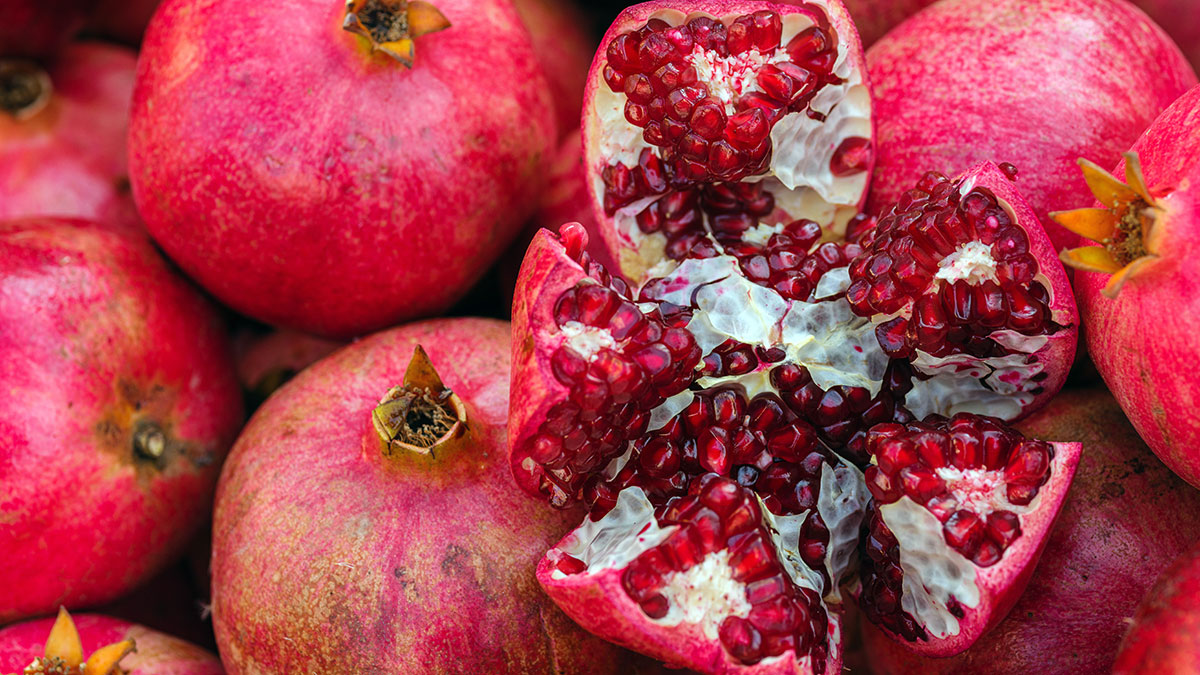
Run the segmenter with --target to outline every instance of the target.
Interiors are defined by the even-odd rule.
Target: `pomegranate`
[[[1104,245],[1084,247],[1063,253],[1065,261],[1081,270],[1076,283],[1090,352],[1098,370],[1143,439],[1169,467],[1194,486],[1200,486],[1200,423],[1190,404],[1200,393],[1193,378],[1181,376],[1200,356],[1200,308],[1197,298],[1200,276],[1193,264],[1200,228],[1200,94],[1199,86],[1171,106],[1138,140],[1114,174],[1125,177],[1124,183],[1092,162],[1082,162],[1085,178],[1100,201],[1098,207],[1054,214],[1061,225]]]
[[[141,228],[129,189],[126,164],[126,137],[137,55],[125,48],[83,41],[64,48],[48,70],[23,60],[0,59],[0,219],[49,215],[84,218],[118,226]]]
[[[0,57],[11,57],[46,58],[54,56],[66,44],[83,25],[88,13],[98,0],[5,0],[0,6]]]
[[[865,48],[871,46],[895,26],[924,7],[932,4],[937,0],[843,0],[850,11]]]
[[[84,614],[71,617],[64,609],[60,609],[57,619],[43,619],[27,621],[0,629],[0,672],[23,672],[27,675],[79,673],[84,675],[224,675],[217,657],[187,642],[136,624],[97,614]]]
[[[1122,642],[1113,670],[1113,674],[1193,673],[1200,669],[1200,549],[1198,544],[1181,556],[1159,579],[1139,607],[1132,626]]]
[[[627,673],[623,653],[575,627],[539,590],[533,577],[537,551],[549,546],[570,520],[570,514],[550,512],[512,487],[505,461],[510,339],[508,323],[481,319],[447,319],[409,325],[368,337],[307,368],[264,403],[241,435],[223,471],[215,510],[212,565],[214,628],[228,672]]]
[[[54,610],[57,606],[79,607],[110,601],[153,575],[177,555],[207,515],[220,464],[242,421],[241,400],[223,327],[209,303],[170,270],[143,234],[115,232],[84,221],[31,219],[0,223],[0,363],[0,389],[8,393],[0,404],[0,466],[5,466],[0,547],[9,553],[0,569],[0,623]]]
[[[514,0],[514,4],[523,22],[529,30],[535,55],[546,77],[557,118],[559,133],[564,136],[576,130],[580,122],[581,104],[588,72],[596,46],[594,37],[590,34],[588,23],[574,0]]]
[[[1090,673],[1110,672],[1126,623],[1158,574],[1200,537],[1200,496],[1152,456],[1107,390],[1100,387],[1087,390],[1067,390],[1017,427],[1026,434],[1042,438],[1080,440],[1084,446],[1075,479],[1032,581],[1007,618],[963,654],[941,660],[916,655],[868,626],[865,635],[870,671],[880,675],[947,675],[974,672],[1014,675],[1051,670]]]
[[[114,39],[126,44],[136,46],[141,42],[143,34],[160,0],[96,0],[96,8],[88,19],[88,31]]]
[[[871,107],[860,43],[841,0],[787,3],[670,0],[636,5],[620,13],[602,42],[589,77],[582,131],[589,186],[604,242],[621,266],[613,271],[636,283],[644,280],[658,261],[713,255],[713,236],[724,246],[764,244],[773,232],[758,226],[761,222],[780,231],[783,223],[805,218],[839,236],[862,205],[873,161]]]
[[[268,396],[306,367],[319,360],[341,347],[345,343],[319,338],[294,331],[278,330],[259,336],[244,334],[236,345],[238,378],[253,408],[257,408]]]
[[[263,4],[218,0],[199,13],[191,0],[167,0],[154,15],[141,51],[130,133],[130,165],[135,199],[153,237],[202,286],[239,311],[266,322],[329,337],[350,337],[409,318],[441,312],[460,298],[509,244],[532,209],[556,134],[552,101],[525,29],[508,0],[439,0],[438,5],[400,0],[319,0]],[[403,251],[404,264],[387,263],[381,252]]]
[[[118,599],[95,610],[109,616],[141,625],[185,640],[215,652],[216,648],[211,626],[205,607],[208,603],[208,595],[203,593],[187,565],[178,563],[170,566],[143,584]],[[186,561],[202,536],[209,533],[205,527],[189,544]]]
[[[1073,163],[1081,155],[1109,167],[1160,112],[1197,82],[1195,73],[1171,40],[1141,12],[1124,1],[1062,0],[1028,0],[1016,11],[1010,4],[988,0],[947,0],[916,14],[874,45],[867,56],[875,104],[877,159],[869,207],[875,213],[892,204],[929,166],[956,173],[982,160],[1020,162],[1022,190],[1046,226],[1056,249],[1076,244],[1079,238],[1048,221],[1047,212],[1083,201],[1088,192]]]

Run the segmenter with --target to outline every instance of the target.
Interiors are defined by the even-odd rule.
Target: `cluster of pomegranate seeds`
[[[911,642],[928,639],[928,633],[901,605],[904,572],[900,564],[900,554],[898,542],[877,511],[871,511],[865,523],[864,539],[862,548],[866,556],[860,556],[859,576],[861,584],[859,603],[867,620]]]
[[[1005,353],[988,335],[1004,328],[1028,335],[1047,334],[1057,329],[1051,318],[1048,290],[1035,279],[1039,266],[1029,251],[1028,237],[988,189],[976,187],[963,196],[960,192],[961,184],[931,171],[878,221],[866,251],[849,266],[852,282],[846,296],[859,316],[899,315],[877,327],[877,335],[884,352],[895,358],[910,358],[917,349],[938,357],[963,352],[986,358]]]
[[[660,150],[677,186],[736,180],[765,172],[771,153],[770,130],[786,113],[804,111],[821,86],[835,79],[831,73],[836,57],[836,46],[828,29],[816,25],[797,35],[781,50],[783,26],[779,12],[764,10],[736,18],[729,26],[711,18],[697,17],[677,27],[653,18],[640,29],[618,36],[607,47],[604,79],[612,91],[626,95],[625,119],[643,130],[643,139]]]
[[[542,489],[559,508],[578,498],[585,479],[625,452],[627,442],[645,433],[650,410],[690,385],[701,356],[692,334],[685,329],[686,315],[665,316],[657,309],[646,312],[628,297],[628,287],[593,261],[583,249],[580,232],[565,226],[561,235],[569,255],[587,271],[589,275],[559,297],[554,311],[557,327],[568,338],[550,357],[554,377],[569,389],[569,396],[552,407],[531,443],[530,457],[544,468]]]
[[[989,567],[999,562],[1005,551],[1021,534],[1019,517],[1009,508],[1029,505],[1048,478],[1055,451],[1050,443],[1025,438],[993,418],[962,413],[949,419],[932,417],[923,422],[878,425],[871,430],[867,443],[876,463],[866,470],[867,485],[874,499],[881,504],[894,503],[904,495],[927,508],[943,525],[945,543],[980,567]]]
[[[675,498],[659,509],[656,516],[661,527],[676,526],[677,530],[657,546],[641,553],[626,569],[621,580],[626,591],[650,618],[661,619],[671,610],[671,585],[687,585],[686,572],[715,554],[723,554],[732,581],[731,594],[745,597],[727,598],[734,605],[750,606],[744,616],[734,612],[722,619],[718,631],[721,643],[736,660],[747,665],[792,650],[798,658],[810,655],[815,673],[824,672],[828,618],[818,592],[796,585],[780,561],[769,530],[763,525],[763,514],[753,493],[730,479],[707,473],[696,480],[689,495]]]

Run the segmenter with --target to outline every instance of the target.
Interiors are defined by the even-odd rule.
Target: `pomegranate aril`
[[[970,511],[960,510],[953,514],[945,523],[943,527],[946,544],[963,553],[965,557],[970,557],[983,539],[985,531],[985,525],[976,514]]]
[[[872,158],[873,150],[870,140],[862,137],[848,137],[840,143],[834,153],[830,163],[830,169],[834,176],[842,177],[865,172],[869,166]]]
[[[762,638],[759,632],[745,619],[735,616],[728,616],[722,622],[718,631],[721,642],[730,655],[742,663],[749,664],[756,663],[762,659]]]

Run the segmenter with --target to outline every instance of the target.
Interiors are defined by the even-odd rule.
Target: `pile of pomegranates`
[[[245,673],[716,674],[1200,672],[1200,376],[1200,279],[1190,258],[1200,239],[1200,16],[1188,0],[309,0],[257,4],[230,0],[10,0],[0,13],[0,416],[0,674]]]

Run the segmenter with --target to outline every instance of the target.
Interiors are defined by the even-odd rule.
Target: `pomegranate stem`
[[[465,434],[467,418],[464,404],[441,380],[423,348],[418,344],[404,376],[404,383],[389,390],[372,412],[372,424],[383,445],[383,454],[390,457],[402,450],[427,456],[457,444]]]
[[[419,0],[347,0],[343,29],[365,39],[373,52],[382,51],[408,68],[413,67],[415,52],[414,38],[451,27],[449,20],[432,4]]]

